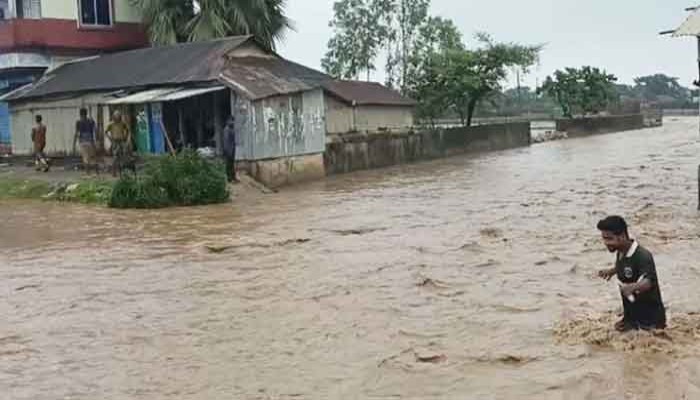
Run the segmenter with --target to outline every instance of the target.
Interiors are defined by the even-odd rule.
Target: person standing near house
[[[111,123],[107,127],[105,134],[109,139],[111,143],[112,156],[114,157],[113,172],[113,176],[116,176],[118,170],[121,175],[122,170],[129,162],[129,158],[131,157],[132,139],[131,133],[128,124],[123,121],[121,113],[116,110],[113,114]]]
[[[235,166],[236,143],[235,120],[232,115],[227,121],[224,130],[224,154],[226,161],[226,171],[229,182],[237,182],[238,180],[236,175]]]
[[[95,169],[95,173],[98,173],[98,167],[96,161],[95,133],[96,125],[94,121],[88,116],[88,112],[86,108],[80,108],[80,118],[76,123],[76,129],[73,147],[75,152],[76,144],[79,143],[83,166],[88,174],[91,167]]]
[[[31,132],[31,139],[33,143],[33,147],[36,170],[39,171],[48,172],[49,168],[48,161],[44,153],[46,142],[46,126],[42,123],[43,119],[41,115],[37,115],[35,119],[36,123]]]

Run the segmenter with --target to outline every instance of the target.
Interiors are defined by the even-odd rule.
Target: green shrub
[[[192,150],[187,150],[175,156],[166,156],[149,159],[141,175],[137,178],[127,177],[120,179],[114,187],[110,203],[110,207],[123,208],[159,208],[169,206],[188,206],[221,203],[230,199],[224,165],[219,161],[211,161],[201,156]]]
[[[117,208],[162,208],[171,205],[166,192],[163,188],[155,185],[148,179],[138,179],[130,177],[122,177],[114,186],[109,204],[110,207]]]

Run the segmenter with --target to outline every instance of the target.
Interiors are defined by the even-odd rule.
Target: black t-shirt
[[[616,263],[616,270],[618,279],[624,283],[634,283],[638,281],[642,275],[653,283],[653,288],[645,293],[635,295],[635,301],[631,302],[623,296],[624,318],[626,322],[634,326],[640,327],[665,328],[666,324],[665,308],[662,299],[657,276],[655,264],[653,256],[649,251],[639,245],[635,252],[629,258],[624,255],[619,254]]]

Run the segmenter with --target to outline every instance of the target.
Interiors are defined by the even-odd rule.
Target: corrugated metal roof
[[[324,83],[324,88],[329,92],[344,101],[350,104],[365,105],[382,105],[405,106],[414,106],[417,102],[410,98],[403,96],[398,92],[378,83],[372,82],[337,80]]]
[[[220,77],[221,82],[252,100],[256,100],[274,96],[301,92],[321,87],[324,82],[332,81],[331,77],[323,73],[281,58],[273,57],[237,57],[229,60]]]
[[[119,104],[139,104],[152,102],[157,101],[158,98],[180,89],[181,88],[169,88],[165,89],[157,89],[149,90],[138,92],[122,97],[111,100],[106,101],[106,104],[114,105]]]
[[[700,9],[696,9],[698,10],[693,11],[686,20],[679,28],[674,31],[673,35],[674,37],[685,36],[700,36]]]
[[[148,90],[137,92],[121,97],[105,101],[105,104],[115,105],[120,104],[139,104],[155,102],[163,102],[174,101],[196,96],[216,91],[225,90],[226,86],[212,86],[214,87],[196,88],[188,89],[183,87],[165,88]]]
[[[157,101],[174,101],[192,97],[218,91],[224,90],[228,89],[224,86],[215,86],[213,87],[202,88],[188,89],[181,89],[177,91],[159,97]]]
[[[109,54],[79,62],[69,63],[57,68],[49,73],[36,84],[27,90],[15,93],[7,97],[8,101],[24,100],[32,98],[92,91],[103,91],[130,88],[176,85],[187,83],[200,83],[216,81],[226,62],[225,54],[254,39],[248,35],[211,41],[180,44],[171,46],[155,47]]]
[[[322,88],[336,97],[349,104],[370,105],[413,106],[416,102],[378,83],[354,81],[338,81],[323,73],[281,58],[274,58],[247,57],[243,58],[232,58],[227,64],[220,77],[221,82],[252,100],[257,100],[273,96],[302,92],[318,88]]]

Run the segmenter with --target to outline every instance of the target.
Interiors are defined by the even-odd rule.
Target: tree
[[[441,53],[431,52],[420,73],[414,93],[419,103],[419,116],[432,122],[448,110],[455,112],[464,126],[471,126],[475,110],[479,103],[491,96],[499,93],[511,67],[517,67],[525,70],[536,62],[541,46],[526,46],[510,43],[495,43],[488,35],[480,34],[476,37],[483,46],[473,50],[468,50],[456,48],[448,49]]]
[[[254,35],[263,46],[274,50],[276,42],[282,38],[286,29],[292,28],[292,22],[284,15],[285,0],[129,0],[140,9],[152,43],[156,45],[165,45],[188,41],[201,41],[237,35]]]
[[[386,83],[390,87],[395,87],[405,94],[407,90],[407,84],[413,59],[415,55],[415,49],[418,44],[417,38],[424,25],[429,22],[428,11],[430,4],[430,0],[391,0],[387,21],[389,33],[387,44],[388,56],[386,66],[387,79]]]
[[[414,47],[409,68],[404,85],[404,92],[418,101],[416,113],[419,119],[424,120],[434,127],[437,118],[444,115],[446,110],[450,109],[450,104],[443,74],[443,65],[441,64],[448,52],[464,50],[461,34],[452,21],[439,18],[431,18],[419,31],[416,42],[418,45]]]
[[[655,101],[659,99],[659,97],[665,96],[672,99],[684,101],[689,99],[690,95],[689,89],[685,88],[678,83],[678,78],[674,78],[663,74],[654,74],[654,75],[639,77],[634,80],[637,92],[646,100],[651,101]]]
[[[540,93],[545,93],[555,99],[562,109],[563,114],[571,119],[575,113],[596,114],[618,100],[618,96],[615,83],[618,78],[597,68],[586,66],[579,69],[573,68],[567,68],[563,71],[559,70],[555,71],[554,76],[547,77],[543,85],[540,89]]]
[[[331,76],[341,79],[358,79],[361,72],[365,72],[369,81],[371,73],[376,68],[374,63],[382,46],[382,41],[387,40],[389,33],[387,25],[383,22],[387,17],[391,5],[389,0],[339,0],[334,3],[334,17],[329,24],[334,30],[334,34],[328,43],[328,50],[322,61],[322,67]]]
[[[334,3],[334,16],[330,23],[334,30],[333,36],[328,43],[328,50],[321,63],[325,71],[336,78],[357,79],[364,71],[369,81],[372,71],[377,70],[376,61],[381,52],[386,54],[385,70],[387,77],[386,82],[389,87],[397,88],[404,94],[408,94],[427,49],[449,43],[453,46],[461,46],[461,35],[455,25],[449,20],[429,17],[428,12],[430,0],[339,0]]]

